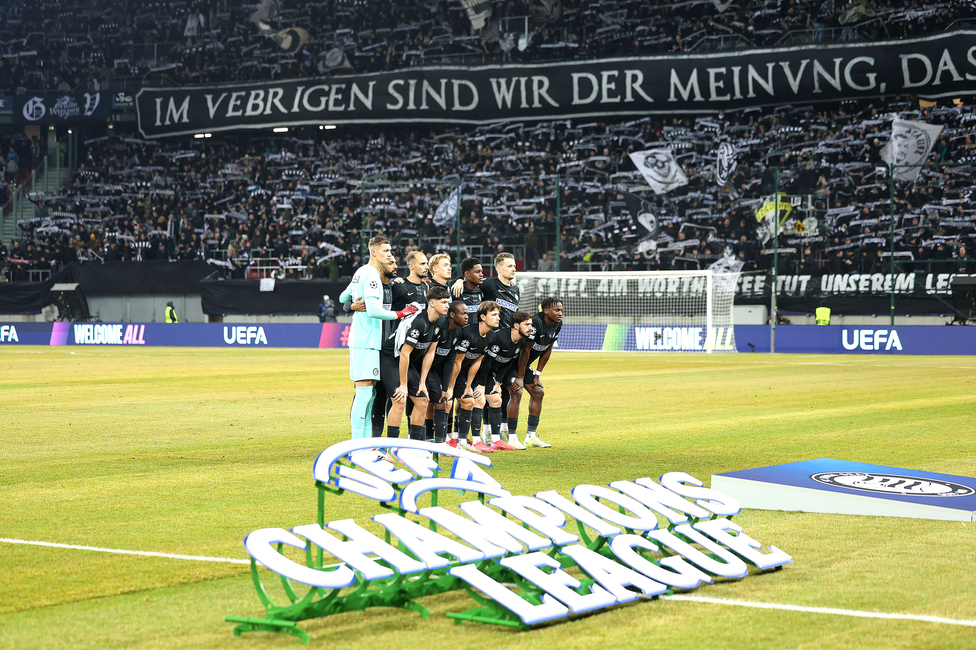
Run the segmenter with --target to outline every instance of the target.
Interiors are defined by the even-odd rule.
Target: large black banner
[[[105,121],[112,113],[112,98],[108,93],[92,92],[51,92],[30,92],[12,97],[12,113],[14,121],[18,123],[53,125],[86,121]]]
[[[941,273],[855,274],[781,275],[776,278],[778,309],[812,314],[818,305],[826,305],[845,315],[888,315],[891,310],[891,292],[895,293],[895,310],[897,314],[953,314],[955,301],[952,289],[954,282],[976,282],[976,276]],[[609,280],[597,272],[585,278],[568,274],[564,277],[539,277],[523,273],[515,277],[521,292],[521,308],[533,311],[545,297],[552,296],[571,301],[572,307],[566,314],[590,316],[633,315],[635,306],[653,304],[657,301],[672,301],[676,298],[701,298],[707,289],[704,278],[656,276]],[[772,274],[746,273],[737,276],[734,300],[735,305],[769,305],[773,282]],[[684,301],[692,311],[693,300]]]
[[[910,93],[930,98],[976,94],[976,31],[958,31],[943,35],[902,41],[738,51],[718,54],[657,56],[515,66],[414,68],[395,72],[242,84],[141,90],[136,99],[140,131],[148,138],[212,131],[294,125],[370,123],[486,123],[502,121],[683,113],[702,113],[756,106],[792,104]]]
[[[335,301],[348,284],[347,281],[313,280],[292,280],[276,281],[274,291],[266,292],[260,290],[259,280],[230,280],[220,281],[214,280],[201,282],[201,306],[204,314],[259,314],[263,315],[286,314],[317,314],[323,295],[329,295]]]

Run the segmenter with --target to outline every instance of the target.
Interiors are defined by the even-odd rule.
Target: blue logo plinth
[[[775,510],[967,521],[976,521],[976,478],[826,458],[712,475],[712,487],[736,499],[743,508]]]

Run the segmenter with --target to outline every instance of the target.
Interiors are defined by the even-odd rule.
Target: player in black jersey
[[[407,255],[406,260],[410,273],[403,281],[392,281],[393,305],[401,305],[405,306],[412,303],[417,303],[424,306],[427,301],[427,294],[428,288],[426,282],[428,278],[428,264],[426,256],[421,251],[413,251]]]
[[[486,383],[489,392],[486,397],[488,405],[488,420],[490,427],[490,441],[483,436],[483,442],[490,445],[492,451],[505,451],[526,448],[522,445],[517,446],[511,445],[501,437],[502,409],[502,393],[508,391],[509,387],[517,377],[518,361],[532,331],[532,316],[524,311],[516,311],[512,318],[512,326],[507,329],[500,327],[490,335],[490,339],[486,354],[490,359],[490,367],[487,374]]]
[[[428,288],[432,288],[437,286],[449,289],[452,272],[451,261],[450,256],[444,253],[439,253],[430,257],[428,263]],[[427,433],[427,440],[431,440],[435,438],[434,429],[435,405],[432,400],[428,406],[427,418],[425,422]]]
[[[397,328],[394,345],[394,352],[397,357],[398,385],[392,396],[393,404],[388,415],[388,437],[399,437],[399,428],[407,397],[413,403],[414,409],[408,425],[410,439],[425,440],[424,422],[428,400],[426,385],[429,371],[436,353],[436,344],[443,329],[448,327],[446,316],[450,302],[449,295],[445,289],[435,288],[429,293],[426,309],[402,321]]]
[[[450,284],[452,295],[465,303],[469,314],[469,322],[474,321],[476,312],[482,301],[481,284],[484,278],[483,270],[480,260],[474,257],[463,258],[460,264],[461,278]],[[455,417],[453,430],[457,432],[460,426],[458,409],[455,409]]]
[[[499,328],[506,329],[512,326],[512,317],[517,310],[520,299],[520,291],[518,286],[515,282],[516,264],[514,257],[511,253],[501,252],[494,259],[494,265],[496,277],[485,279],[482,285],[482,291],[486,300],[494,300],[501,308]],[[510,396],[508,391],[502,391],[502,411],[507,412]],[[507,419],[501,424],[505,439],[507,439]]]
[[[448,393],[456,355],[455,346],[464,326],[468,324],[468,313],[463,302],[457,300],[452,302],[446,319],[447,327],[442,329],[435,348],[434,358],[427,376],[427,393],[430,404],[433,408],[434,431],[433,440],[439,443],[446,442],[454,447],[458,446],[456,431],[449,442],[445,439],[452,396]],[[447,287],[439,287],[445,291]],[[432,287],[432,292],[437,287]]]
[[[417,251],[409,252],[405,259],[410,274],[403,280],[395,280],[391,283],[392,287],[394,305],[402,305],[416,304],[423,308],[427,301],[428,283],[428,261],[424,253]],[[412,416],[413,402],[409,400],[406,407],[408,417]],[[431,419],[428,428],[432,437],[433,424]]]
[[[486,348],[489,344],[488,334],[497,327],[500,308],[495,302],[485,301],[479,307],[476,313],[476,320],[463,328],[456,345],[456,356],[449,385],[449,394],[458,400],[460,406],[458,431],[459,437],[458,448],[483,452],[491,452],[490,448],[479,440],[473,446],[467,438],[469,430],[475,431],[475,439],[480,431],[484,403],[484,380],[479,378]]]
[[[460,298],[468,307],[469,315],[473,315],[484,300],[481,288],[484,278],[482,265],[478,258],[470,257],[462,260],[460,269],[462,277],[453,283],[451,289],[454,296]]]
[[[429,274],[429,287],[440,286],[445,288],[449,288],[452,276],[452,267],[450,255],[443,253],[439,253],[432,256],[429,260],[428,272]]]
[[[561,330],[563,306],[559,298],[549,297],[542,302],[539,313],[532,318],[533,329],[529,343],[522,352],[518,362],[517,372],[510,386],[511,399],[507,414],[509,426],[509,444],[519,447],[517,433],[519,409],[523,386],[530,396],[528,427],[524,445],[543,448],[552,446],[537,436],[537,429],[541,413],[544,391],[541,379],[542,370],[548,363],[552,350]],[[537,368],[534,372],[529,365],[538,360]]]
[[[499,327],[505,329],[512,327],[512,317],[518,309],[520,297],[520,291],[518,286],[515,282],[516,264],[514,257],[511,253],[498,253],[494,260],[494,265],[497,277],[487,278],[482,282],[481,289],[485,300],[491,300],[497,303],[501,308],[500,322]]]

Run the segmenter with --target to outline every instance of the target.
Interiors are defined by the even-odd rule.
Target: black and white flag
[[[347,69],[352,67],[346,55],[342,49],[338,47],[334,47],[326,52],[322,57],[318,64],[318,68],[319,72],[324,74],[330,70],[339,69]]]
[[[560,0],[532,0],[526,4],[536,22],[545,23],[551,23],[557,21],[562,15],[562,5]]]
[[[716,184],[720,187],[727,187],[734,176],[738,163],[738,157],[736,147],[727,141],[719,145],[716,156],[715,173]]]
[[[638,196],[630,193],[625,193],[625,199],[628,209],[631,213],[633,223],[636,228],[640,240],[652,240],[656,246],[656,241],[660,233],[660,225],[658,217],[655,213],[652,205]]]
[[[266,35],[288,53],[294,55],[298,53],[310,37],[309,32],[303,28],[290,28],[274,33]]]
[[[450,191],[450,193],[438,207],[435,212],[432,220],[433,224],[439,227],[446,227],[452,225],[456,222],[458,211],[458,191]]]
[[[281,0],[262,0],[258,5],[255,12],[250,16],[250,21],[258,25],[264,31],[270,30],[269,24],[276,20],[281,8]]]
[[[916,181],[922,168],[910,166],[923,164],[932,150],[944,126],[938,125],[932,125],[923,122],[895,119],[893,123],[891,140],[880,152],[881,158],[891,166],[895,166],[894,177],[899,180]]]
[[[630,157],[644,178],[656,194],[664,194],[678,187],[688,185],[688,178],[675,159],[671,150],[662,148],[630,153]]]
[[[709,264],[708,270],[712,271],[715,285],[728,291],[734,294],[739,275],[745,263],[733,257],[732,249],[727,247],[723,256],[710,265]]]
[[[474,30],[480,30],[484,28],[487,20],[491,15],[491,4],[490,0],[461,0],[461,3],[465,10]]]

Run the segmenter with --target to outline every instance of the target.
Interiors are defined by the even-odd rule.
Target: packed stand
[[[779,165],[778,189],[803,199],[785,223],[778,241],[782,273],[887,273],[890,211],[887,169],[879,155],[891,132],[891,118],[919,119],[945,127],[930,160],[965,164],[961,167],[925,168],[916,183],[896,182],[896,256],[905,269],[972,272],[971,257],[976,211],[971,204],[973,164],[976,160],[976,116],[971,105],[919,109],[916,104],[897,100],[886,105],[850,101],[827,110],[810,106],[746,111],[711,117],[650,118],[616,122],[508,124],[433,132],[399,129],[381,133],[365,130],[307,131],[308,137],[182,139],[154,142],[107,136],[87,142],[82,166],[60,195],[39,204],[10,252],[16,276],[29,269],[55,269],[71,261],[206,259],[223,273],[242,278],[257,259],[274,259],[282,274],[292,277],[347,277],[360,262],[363,238],[381,231],[391,237],[399,260],[411,249],[454,254],[459,220],[464,251],[488,256],[500,248],[522,251],[527,270],[640,270],[703,268],[729,253],[744,262],[746,272],[772,268],[774,238],[755,220],[754,211],[777,184],[772,168]],[[626,153],[662,146],[671,148],[690,183],[663,195],[652,194]],[[662,232],[653,243],[642,240],[626,201],[627,191],[641,195],[659,217]],[[738,170],[726,188],[715,184],[715,150],[726,141],[738,151]],[[452,181],[462,182],[461,216],[438,227],[435,216]],[[389,185],[361,184],[366,177],[385,180]],[[557,217],[561,222],[561,241],[556,243]]]
[[[23,185],[30,176],[31,172],[42,164],[44,157],[47,153],[45,143],[38,137],[27,138],[25,135],[19,134],[14,137],[0,137],[0,207],[5,206],[18,186]]]
[[[905,0],[866,0],[848,3],[837,0],[693,0],[678,3],[609,0],[593,3],[580,0],[487,0],[476,8],[489,14],[472,20],[459,3],[446,0],[397,4],[375,0],[329,0],[300,4],[284,0],[265,0],[265,11],[258,17],[253,5],[239,1],[134,3],[111,0],[84,7],[62,0],[39,3],[26,0],[10,0],[0,15],[0,93],[47,90],[98,89],[114,78],[134,79],[139,83],[176,85],[290,78],[328,74],[376,72],[421,65],[551,61],[692,51],[707,37],[723,39],[705,47],[736,49],[783,44],[785,34],[801,32],[799,41],[898,39],[939,32],[972,19],[976,10],[967,0],[948,0],[919,7]],[[303,47],[290,38],[289,29],[305,29],[310,37]]]

